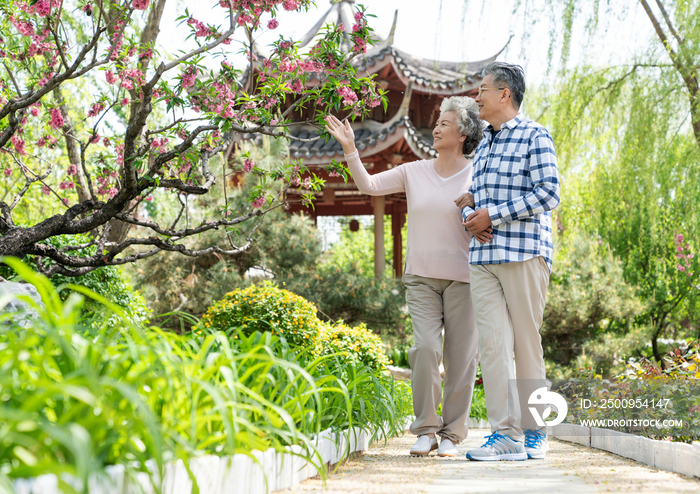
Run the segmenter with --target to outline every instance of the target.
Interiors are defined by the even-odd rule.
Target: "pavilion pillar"
[[[385,271],[384,235],[385,196],[373,196],[372,198],[374,217],[374,266],[375,278],[380,279],[384,277]]]
[[[392,208],[392,226],[393,248],[393,257],[394,273],[395,277],[399,279],[402,278],[403,273],[402,240],[402,229],[404,222],[404,215],[399,211],[400,204],[398,201],[394,201]]]

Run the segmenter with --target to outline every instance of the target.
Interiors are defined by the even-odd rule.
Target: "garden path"
[[[489,430],[471,429],[469,438],[457,448],[463,453],[457,458],[439,458],[433,453],[427,458],[410,457],[407,453],[416,438],[409,434],[391,440],[386,444],[375,444],[362,456],[347,462],[328,478],[325,489],[321,480],[317,478],[308,480],[286,493],[366,494],[408,494],[415,493],[438,494],[487,493],[531,494],[564,492],[568,494],[610,492],[641,493],[700,493],[700,482],[681,475],[652,468],[610,453],[556,440],[550,440],[550,451],[545,460],[539,461],[485,463],[466,461],[464,455],[466,450],[481,445]]]

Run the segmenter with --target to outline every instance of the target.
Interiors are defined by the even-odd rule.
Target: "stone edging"
[[[261,494],[290,488],[311,477],[318,475],[318,469],[304,458],[294,455],[302,452],[302,446],[294,445],[286,448],[290,453],[280,453],[272,449],[252,452],[254,459],[244,454],[222,457],[211,455],[191,459],[189,465],[202,493],[211,494]],[[320,463],[330,467],[343,461],[357,452],[366,450],[369,445],[369,434],[355,427],[337,434],[330,429],[324,430],[314,442],[322,460]],[[91,479],[89,492],[97,494],[115,494],[136,491],[127,485],[134,481],[128,479],[123,464],[106,467],[109,478]],[[193,485],[182,460],[166,464],[161,494],[190,494]],[[13,483],[17,494],[39,493],[44,494],[60,494],[56,475],[47,474],[31,479],[18,479]],[[147,473],[141,472],[136,475],[136,480],[146,494],[155,493]],[[82,490],[82,486],[75,479],[63,478],[77,490]],[[148,460],[147,465],[150,471],[156,471],[155,462]]]
[[[695,442],[691,445],[684,443],[654,440],[643,437],[611,430],[565,423],[550,428],[550,435],[558,439],[610,452],[659,469],[682,474],[687,476],[700,478],[700,442]]]

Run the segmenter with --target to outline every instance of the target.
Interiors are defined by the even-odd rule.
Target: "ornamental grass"
[[[55,289],[45,277],[38,275],[15,259],[2,259],[39,290],[44,306],[33,305],[39,316],[27,327],[12,323],[12,314],[0,314],[0,485],[11,490],[11,479],[50,473],[71,475],[83,487],[76,490],[88,492],[88,479],[104,474],[106,465],[124,464],[129,475],[147,472],[157,493],[166,462],[211,454],[224,456],[273,448],[283,452],[288,445],[303,445],[302,455],[326,473],[312,442],[318,433],[328,428],[339,430],[355,426],[370,432],[373,440],[402,432],[404,421],[411,409],[410,390],[362,363],[330,356],[312,356],[293,348],[277,335],[240,328],[234,329],[235,345],[228,333],[204,328],[199,334],[181,335],[133,324],[121,309],[83,287],[67,285]],[[121,324],[97,327],[81,321],[81,307],[86,297],[97,301],[118,317]],[[62,301],[58,293],[64,289],[75,291],[66,301]],[[74,491],[63,480],[59,480],[63,490]]]

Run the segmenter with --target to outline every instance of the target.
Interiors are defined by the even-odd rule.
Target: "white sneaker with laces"
[[[458,456],[459,452],[455,446],[450,440],[445,438],[440,443],[438,450],[438,456],[443,457],[453,457]]]
[[[525,450],[527,453],[529,459],[544,459],[546,453],[549,449],[548,441],[546,435],[540,431],[534,430],[524,430],[525,438]]]
[[[468,459],[476,461],[499,461],[503,460],[520,461],[528,459],[528,455],[525,450],[523,442],[513,440],[509,436],[500,434],[495,432],[490,435],[486,436],[487,442],[479,448],[469,450],[466,455]]]
[[[416,442],[410,449],[410,454],[413,456],[426,456],[432,451],[438,448],[437,439],[436,437],[430,437],[426,435],[421,435]]]

